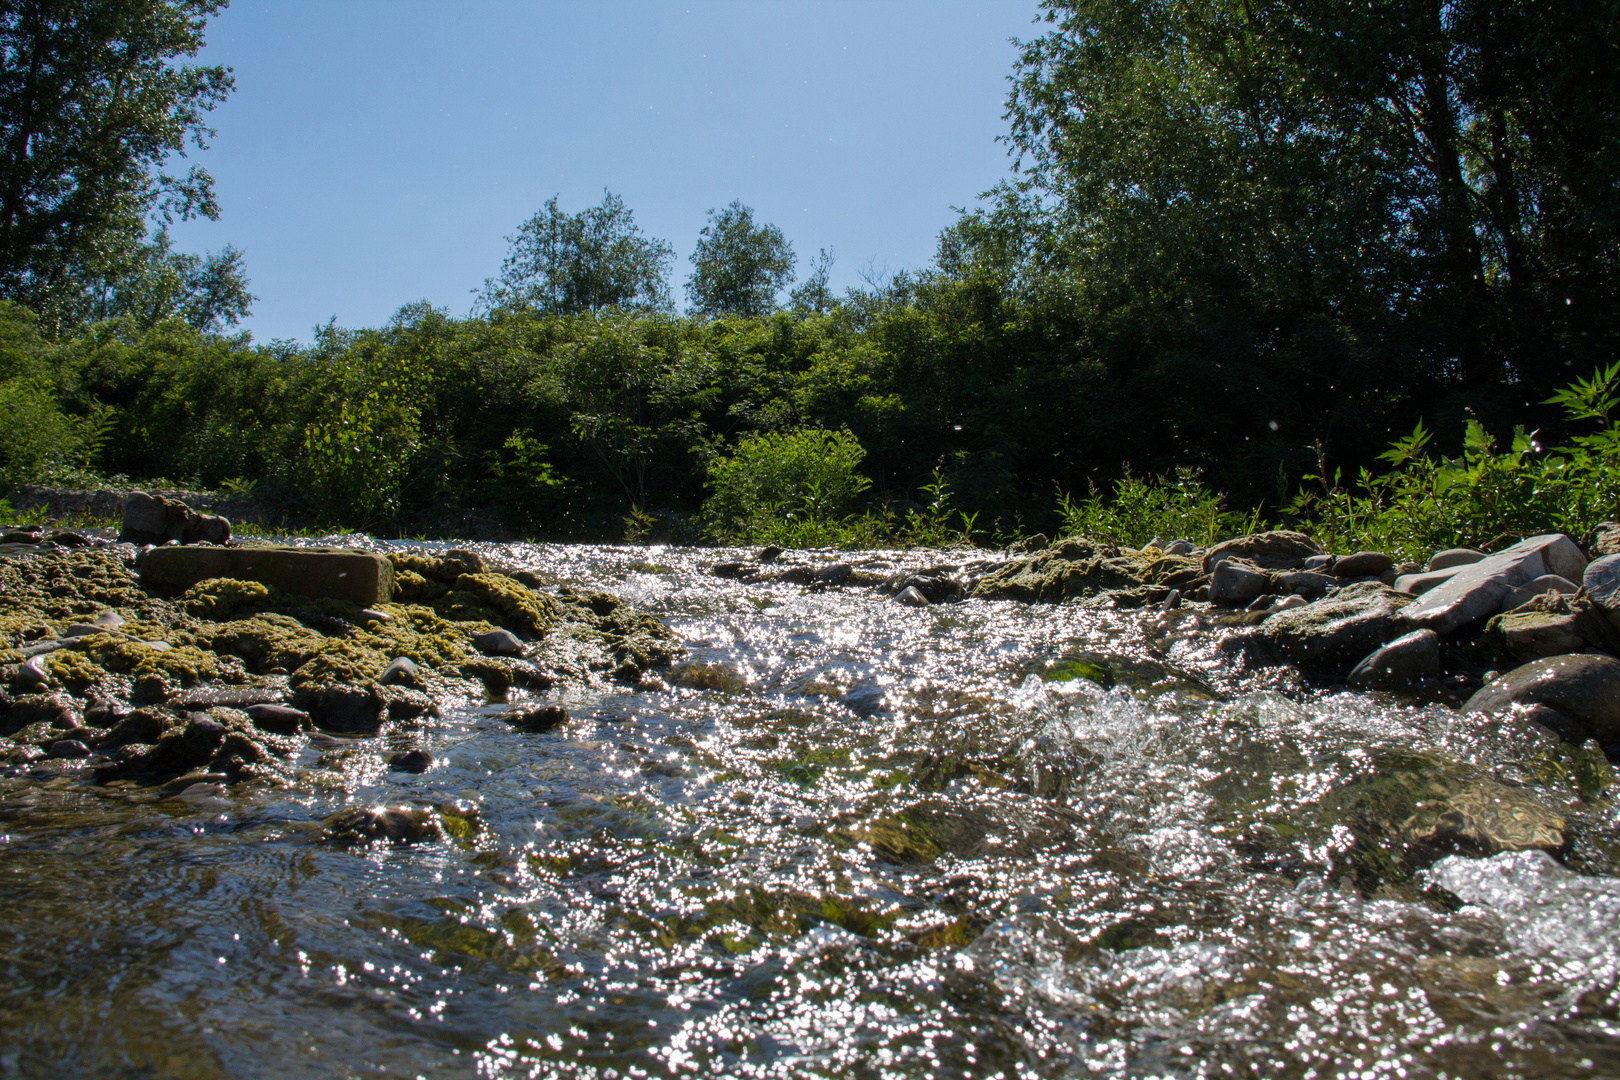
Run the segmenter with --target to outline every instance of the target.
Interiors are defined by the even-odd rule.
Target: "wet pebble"
[[[391,771],[414,773],[425,773],[432,765],[435,758],[427,751],[419,749],[412,749],[395,753],[389,756],[387,760],[388,766]]]
[[[380,840],[402,845],[434,840],[442,835],[441,827],[431,811],[419,807],[399,806],[358,806],[345,809],[325,820],[325,838],[338,843],[351,843]]]
[[[90,749],[81,741],[74,739],[61,739],[50,744],[47,751],[50,757],[61,759],[77,759],[89,757]]]

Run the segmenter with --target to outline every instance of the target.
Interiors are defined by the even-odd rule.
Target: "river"
[[[1288,673],[1232,673],[1192,615],[979,601],[910,609],[870,590],[747,585],[710,576],[708,565],[743,554],[701,549],[477,544],[485,557],[573,585],[616,592],[669,621],[690,652],[660,688],[568,690],[568,724],[528,735],[495,718],[498,706],[453,709],[423,729],[309,747],[293,784],[183,799],[73,780],[0,779],[1,1075],[141,1077],[1421,1077],[1620,1077],[1620,817],[1610,801],[1524,763],[1546,758],[1545,739],[1431,705],[1301,688]],[[1537,851],[1445,858],[1401,887],[1359,888],[1341,869],[1349,834],[1310,809],[1391,754],[1441,755],[1533,792],[1569,816],[1576,838],[1560,863]],[[320,820],[347,806],[386,803],[435,807],[446,833],[429,844],[341,846],[322,839]],[[388,772],[385,754],[408,743],[435,756],[426,773]],[[885,570],[963,556],[871,553],[849,557]]]

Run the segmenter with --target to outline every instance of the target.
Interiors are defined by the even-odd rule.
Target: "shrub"
[[[839,526],[854,511],[857,499],[871,484],[856,471],[866,452],[848,430],[805,429],[800,431],[766,433],[741,440],[730,457],[715,458],[709,465],[707,485],[711,493],[704,505],[708,533],[713,537],[751,542],[781,542],[776,533],[795,539],[794,546],[808,546],[807,538],[836,535]],[[816,523],[806,531],[806,522]]]
[[[92,424],[64,414],[47,384],[35,378],[13,378],[0,382],[0,483],[12,486],[25,483],[45,481],[84,464],[83,457],[92,444]]]
[[[1476,419],[1466,420],[1463,453],[1456,459],[1429,456],[1430,433],[1421,423],[1382,456],[1393,465],[1390,472],[1376,476],[1363,468],[1354,489],[1344,487],[1340,475],[1305,477],[1322,485],[1321,493],[1301,491],[1289,515],[1325,545],[1341,550],[1368,547],[1420,562],[1429,552],[1456,546],[1488,547],[1502,539],[1555,530],[1579,537],[1599,521],[1620,515],[1620,430],[1610,416],[1620,402],[1620,362],[1570,385],[1547,401],[1563,406],[1571,422],[1598,421],[1598,430],[1574,437],[1569,445],[1545,451],[1532,433],[1517,427],[1507,450],[1497,451],[1494,440]]]
[[[1102,493],[1094,491],[1089,497],[1078,501],[1068,494],[1060,496],[1061,535],[1084,535],[1138,548],[1157,536],[1165,541],[1184,538],[1202,546],[1230,536],[1252,531],[1258,526],[1258,511],[1249,517],[1225,509],[1223,496],[1204,487],[1199,470],[1180,466],[1172,475],[1140,479],[1128,473],[1115,483],[1112,500],[1105,500]]]

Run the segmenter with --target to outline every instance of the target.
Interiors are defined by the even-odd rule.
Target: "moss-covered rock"
[[[1101,544],[1084,538],[1072,538],[1057,542],[1028,557],[1008,561],[980,578],[970,594],[973,598],[1055,602],[1067,598],[1092,596],[1107,591],[1129,591],[1144,604],[1162,600],[1170,591],[1199,579],[1204,572],[1198,559],[1163,554],[1157,549],[1136,550]]]

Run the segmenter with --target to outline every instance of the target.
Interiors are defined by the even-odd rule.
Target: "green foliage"
[[[0,381],[0,483],[7,486],[45,482],[82,464],[93,445],[93,428],[88,422],[63,414],[50,387],[39,379],[23,377]]]
[[[1545,452],[1533,432],[1517,426],[1507,450],[1500,451],[1482,424],[1473,418],[1466,420],[1462,453],[1455,458],[1429,456],[1430,434],[1421,423],[1383,455],[1393,469],[1378,476],[1363,468],[1353,489],[1343,485],[1341,475],[1304,477],[1321,485],[1321,492],[1301,491],[1289,513],[1320,541],[1341,551],[1363,546],[1420,561],[1433,551],[1455,546],[1486,547],[1502,539],[1553,530],[1580,536],[1598,522],[1620,514],[1620,435],[1611,414],[1620,400],[1620,364],[1613,364],[1559,391],[1550,401],[1562,406],[1571,422],[1598,422],[1597,430],[1578,434],[1569,445]]]
[[[203,25],[223,4],[222,0],[70,0],[58,3],[7,4],[0,8],[0,139],[9,150],[0,159],[0,296],[32,303],[55,329],[72,319],[87,293],[125,262],[146,236],[146,217],[217,217],[211,177],[198,166],[177,177],[164,170],[192,144],[200,148],[212,133],[202,120],[232,92],[233,79],[227,67],[187,65],[176,60],[196,55],[203,43]]]
[[[750,542],[781,542],[767,537],[783,535],[800,536],[808,526],[818,537],[835,535],[840,528],[861,528],[844,524],[853,511],[858,497],[871,485],[857,470],[866,452],[848,430],[805,429],[791,432],[763,433],[740,441],[729,457],[717,457],[709,463],[707,485],[711,493],[703,507],[711,536]]]
[[[736,200],[719,212],[711,210],[691,256],[692,272],[687,282],[688,299],[694,313],[711,316],[733,315],[760,316],[776,310],[778,292],[793,281],[795,260],[791,245],[777,225],[754,225],[753,210]]]
[[[1115,483],[1111,501],[1095,490],[1087,497],[1079,500],[1066,493],[1060,497],[1059,506],[1063,521],[1061,535],[1083,535],[1138,548],[1156,537],[1166,542],[1183,538],[1203,547],[1228,537],[1254,531],[1259,522],[1258,511],[1248,517],[1225,509],[1223,497],[1205,487],[1199,470],[1183,466],[1170,475],[1143,480],[1128,473]]]
[[[601,205],[573,214],[562,212],[555,195],[509,239],[510,248],[498,278],[486,280],[480,299],[487,308],[528,307],[547,314],[568,315],[614,307],[639,310],[663,310],[671,307],[667,278],[675,254],[669,243],[646,236],[635,223],[633,214],[620,197],[605,189]]]

